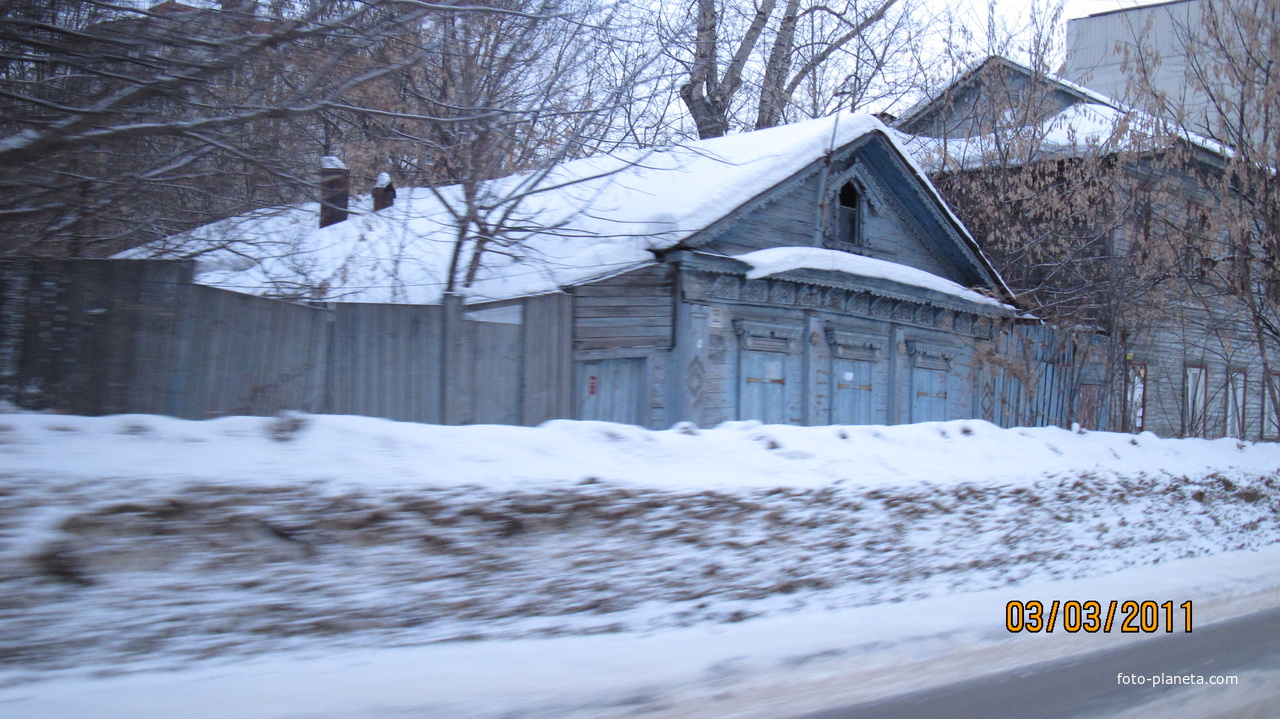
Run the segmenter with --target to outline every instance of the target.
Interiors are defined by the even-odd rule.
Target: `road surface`
[[[997,716],[1003,719],[1135,719],[1148,716],[1166,719],[1274,719],[1280,716],[1280,609],[1273,609],[1196,629],[1190,634],[1174,634],[1136,641],[1133,645],[1065,660],[1042,663],[977,680],[968,681],[870,703],[804,715],[801,719],[990,719]],[[1149,677],[1161,675],[1238,676],[1239,684],[1228,686],[1153,686],[1149,678],[1145,685],[1120,683],[1120,674]]]

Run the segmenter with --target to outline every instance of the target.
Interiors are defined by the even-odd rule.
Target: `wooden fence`
[[[269,415],[285,409],[444,424],[492,423],[533,425],[549,419],[574,417],[572,298],[558,293],[476,306],[449,297],[442,305],[335,303],[311,305],[269,299],[193,284],[190,262],[98,260],[0,260],[0,399],[21,407],[79,414],[155,413],[197,419],[228,415]],[[1089,428],[1106,429],[1116,387],[1107,386],[1106,338],[1020,323],[1001,330],[986,355],[976,357],[971,381],[974,415],[1004,426],[1080,423]],[[632,413],[619,410],[609,418],[633,422]],[[598,372],[578,378],[595,381]],[[637,369],[635,383],[647,376]]]
[[[1111,348],[1104,336],[1086,332],[1072,332],[1049,326],[1016,323],[1000,334],[995,344],[993,356],[984,358],[984,371],[977,387],[978,395],[975,405],[983,418],[1004,427],[1053,425],[1067,427],[1077,422],[1087,429],[1113,429],[1110,416],[1112,399],[1117,389],[1110,384],[1108,352]]]
[[[568,296],[553,294],[475,307],[451,298],[436,306],[336,303],[314,306],[258,297],[192,284],[192,263],[171,261],[67,260],[0,260],[0,399],[24,408],[93,415],[129,412],[156,413],[196,419],[235,414],[268,415],[284,410],[379,416],[398,420],[454,424],[481,423],[533,424],[570,415],[571,317]]]

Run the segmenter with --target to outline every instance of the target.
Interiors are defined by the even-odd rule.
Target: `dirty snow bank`
[[[731,422],[706,430],[684,424],[662,432],[603,422],[552,421],[536,428],[489,425],[452,427],[395,422],[367,417],[314,415],[291,419],[232,417],[199,422],[147,415],[96,417],[20,414],[0,417],[0,453],[6,473],[18,475],[46,474],[96,480],[111,477],[175,487],[196,480],[276,486],[318,481],[327,487],[403,489],[471,486],[494,490],[562,486],[594,477],[616,484],[670,490],[759,487],[823,488],[833,484],[868,486],[960,483],[1027,484],[1055,475],[1088,473],[1103,478],[1156,476],[1200,477],[1220,471],[1262,475],[1280,470],[1280,445],[1233,440],[1168,440],[1151,434],[1077,433],[1058,428],[1002,429],[977,419],[892,426],[830,427],[763,426],[756,422]],[[131,490],[111,482],[97,491],[127,499]]]
[[[1280,543],[1280,447],[1229,440],[1178,440],[1047,428],[1003,430],[977,420],[892,427],[787,427],[740,423],[704,430],[686,426],[659,432],[606,423],[556,421],[540,428],[428,426],[352,417],[227,418],[200,423],[146,415],[89,418],[29,414],[0,417],[0,655],[10,683],[60,669],[178,667],[200,658],[227,657],[293,648],[384,647],[468,639],[506,640],[733,625],[748,619],[833,611],[1114,573],[1119,569]]]
[[[43,675],[44,680],[0,687],[0,705],[12,719],[171,719],[178,716],[211,719],[350,719],[354,717],[416,717],[420,719],[607,719],[641,715],[665,719],[773,719],[862,702],[1107,647],[1126,646],[1143,638],[1125,634],[1010,635],[1002,627],[1004,606],[1010,598],[1089,597],[1125,599],[1194,598],[1197,626],[1273,606],[1280,600],[1274,569],[1280,561],[1280,546],[1132,568],[1102,577],[1047,583],[839,610],[797,611],[731,624],[712,623],[660,631],[432,644],[422,646],[338,648],[327,646],[194,664],[178,671],[117,673],[104,666],[99,677]]]

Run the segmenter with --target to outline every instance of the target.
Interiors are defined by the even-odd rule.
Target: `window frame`
[[[866,188],[854,177],[848,177],[835,188],[832,198],[831,239],[835,249],[863,248],[866,246],[864,229],[867,206]],[[845,204],[843,198],[847,187],[853,187],[855,205],[851,207]]]
[[[1248,374],[1246,369],[1238,367],[1230,367],[1227,372],[1225,388],[1225,401],[1223,426],[1224,430],[1224,436],[1242,439],[1247,438],[1248,432],[1247,402]],[[1232,427],[1232,414],[1239,414],[1236,418],[1238,426],[1233,434]],[[1238,378],[1239,384],[1235,386]]]
[[[1148,364],[1139,362],[1131,362],[1126,364],[1125,382],[1125,431],[1133,433],[1145,432],[1146,406],[1148,375]],[[1134,381],[1135,376],[1140,377],[1141,393],[1138,397],[1137,407],[1134,406],[1134,389],[1137,385]]]
[[[1207,388],[1209,375],[1207,365],[1187,362],[1184,366],[1183,379],[1182,425],[1182,437],[1197,437],[1206,434],[1207,426],[1208,394]],[[1198,392],[1196,397],[1192,397],[1192,384],[1191,379],[1193,372],[1199,372]],[[1194,401],[1199,407],[1192,406]]]

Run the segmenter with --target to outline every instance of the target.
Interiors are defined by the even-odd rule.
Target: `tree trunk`
[[[763,79],[755,129],[764,129],[779,125],[790,94],[785,92],[793,56],[795,32],[799,11],[799,0],[789,0],[771,50]]]

